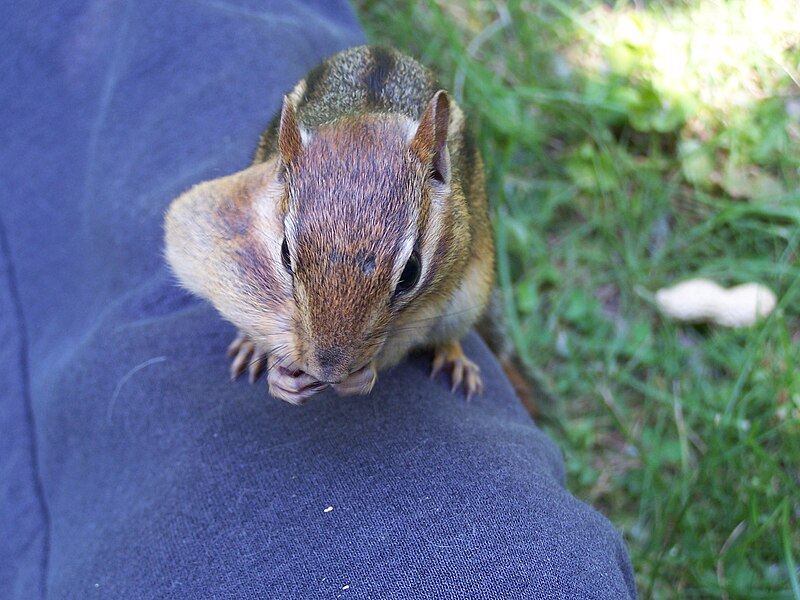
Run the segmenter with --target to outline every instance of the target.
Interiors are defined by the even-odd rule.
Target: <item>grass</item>
[[[800,14],[793,1],[651,2],[641,9],[620,1],[613,9],[593,0],[407,2],[358,0],[355,5],[372,41],[399,47],[431,65],[476,123],[488,171],[498,245],[499,280],[520,357],[539,371],[558,402],[541,423],[564,450],[571,491],[603,512],[622,531],[631,552],[640,593],[643,598],[800,598],[800,291],[800,194],[800,87]],[[757,281],[771,287],[779,296],[779,308],[761,324],[742,330],[674,323],[660,314],[653,302],[654,291],[697,274],[727,284]]]

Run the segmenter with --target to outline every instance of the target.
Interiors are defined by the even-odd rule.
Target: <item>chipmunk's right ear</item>
[[[431,178],[442,183],[448,183],[450,178],[450,163],[447,148],[450,108],[448,94],[443,90],[439,90],[429,102],[422,115],[410,146],[411,150],[430,168]]]
[[[281,157],[284,164],[289,164],[302,152],[302,138],[300,128],[297,121],[296,112],[295,108],[288,96],[284,96],[281,113],[278,137],[278,144]]]

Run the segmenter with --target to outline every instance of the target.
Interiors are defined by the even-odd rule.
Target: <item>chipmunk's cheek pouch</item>
[[[340,383],[331,385],[339,396],[362,395],[370,393],[377,379],[377,373],[373,363],[370,363],[349,375],[345,380]]]
[[[278,365],[269,370],[268,381],[270,394],[277,398],[296,405],[302,404],[310,397],[325,388],[328,385],[320,382],[303,371],[293,371],[285,367]]]

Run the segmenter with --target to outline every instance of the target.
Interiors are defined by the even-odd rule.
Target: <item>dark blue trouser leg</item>
[[[0,38],[0,148],[0,393],[0,598],[337,598],[622,598],[635,596],[629,560],[618,534],[603,517],[569,495],[563,488],[563,467],[558,450],[528,419],[490,354],[474,335],[465,344],[485,373],[486,394],[468,403],[428,377],[429,360],[418,357],[382,376],[372,396],[340,399],[326,393],[297,408],[267,397],[266,386],[228,382],[224,348],[234,332],[210,307],[177,289],[161,258],[161,219],[169,201],[194,183],[246,167],[259,134],[289,87],[323,56],[363,40],[351,10],[343,2],[181,1],[80,1],[57,4],[32,0],[7,7]]]

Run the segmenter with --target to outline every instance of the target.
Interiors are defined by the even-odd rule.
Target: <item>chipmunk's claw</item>
[[[430,379],[433,380],[442,370],[446,363],[446,354],[435,351],[431,372],[430,375]]]
[[[450,342],[435,348],[431,375],[432,379],[446,367],[451,371],[451,392],[454,392],[461,387],[469,401],[473,395],[480,395],[483,390],[483,384],[480,375],[480,369],[478,365],[466,357],[459,342]]]
[[[231,380],[236,380],[246,369],[248,372],[248,379],[251,384],[256,382],[266,366],[268,353],[262,350],[244,334],[239,333],[227,349],[227,356],[233,358],[230,368],[230,376]]]
[[[472,395],[481,395],[483,392],[483,385],[482,380],[479,374],[479,370],[470,369],[466,369],[464,386],[466,393],[466,398],[468,402],[471,399]],[[473,364],[473,366],[478,369],[477,365]]]
[[[267,355],[263,354],[252,360],[248,369],[248,380],[250,384],[254,384],[260,377],[266,367],[267,361]]]

